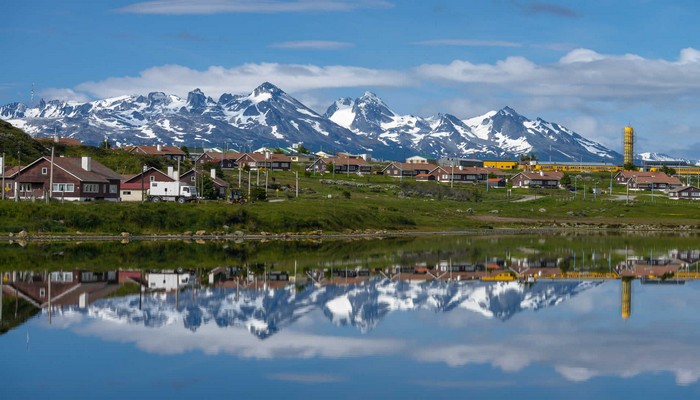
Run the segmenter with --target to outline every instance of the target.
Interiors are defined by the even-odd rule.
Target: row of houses
[[[69,201],[103,200],[112,201],[143,201],[152,182],[170,182],[178,180],[193,185],[202,181],[204,174],[210,178],[219,197],[224,197],[229,184],[216,175],[216,169],[205,172],[197,168],[181,173],[169,167],[167,173],[154,168],[149,168],[136,175],[124,177],[89,157],[72,158],[64,157],[49,158],[42,157],[23,167],[6,167],[2,179],[2,198],[39,199],[51,198]],[[294,160],[290,155],[271,153],[204,152],[195,159],[196,165],[201,165],[207,162],[216,162],[226,169],[241,169],[281,171],[291,170],[293,162],[308,162],[307,171],[317,173],[330,171],[341,174],[372,174],[372,166],[362,157],[345,154],[334,157],[321,157],[306,154],[307,159]],[[413,157],[403,162],[392,162],[375,173],[394,178],[412,178],[419,182],[435,181],[441,183],[475,183],[486,184],[490,187],[506,187],[506,173],[497,168],[459,165],[455,162],[448,166],[424,162],[424,160]],[[626,185],[631,190],[656,190],[668,192],[671,199],[700,199],[700,191],[692,186],[684,186],[678,178],[669,176],[662,172],[620,171],[614,177],[616,182]],[[559,188],[564,174],[560,171],[539,171],[520,171],[508,179],[515,188]],[[172,146],[137,146],[129,150],[146,154],[163,153],[164,158],[185,156],[184,151]]]

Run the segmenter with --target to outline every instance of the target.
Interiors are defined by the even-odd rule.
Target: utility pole
[[[21,145],[18,145],[18,162],[17,181],[15,187],[15,201],[18,202],[19,200],[20,178],[21,168]]]
[[[251,173],[249,168],[248,173],[248,201],[250,202],[252,201],[251,196]]]
[[[299,194],[299,186],[298,171],[295,171],[295,191],[295,197],[298,198]]]
[[[47,195],[46,196],[46,203],[48,204],[52,196],[53,190],[53,184],[54,164],[54,148],[52,145],[51,152],[50,175],[49,186],[49,190]]]
[[[5,154],[3,151],[2,155],[2,159],[0,161],[0,167],[2,175],[2,200],[5,200]]]

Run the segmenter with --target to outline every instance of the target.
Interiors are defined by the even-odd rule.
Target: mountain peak
[[[264,82],[260,85],[254,90],[254,94],[257,96],[263,93],[276,94],[284,93],[280,88],[273,84],[267,81],[265,82]]]
[[[374,103],[384,105],[386,104],[376,95],[373,92],[367,91],[358,99],[358,103]]]
[[[521,117],[523,116],[509,106],[505,106],[498,112],[505,115],[507,115],[517,117]]]

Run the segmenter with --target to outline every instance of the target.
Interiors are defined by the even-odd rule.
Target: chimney
[[[210,173],[211,179],[216,179],[216,169],[211,168]]]
[[[544,176],[544,171],[540,170],[539,174],[541,175],[539,176]]]
[[[160,144],[159,143],[156,147],[157,151],[160,152],[162,151],[162,145]]]
[[[58,143],[59,141],[59,139],[57,135],[53,135],[53,141],[54,143]]]
[[[265,159],[268,160],[270,159],[270,153],[271,152],[267,151],[263,154],[265,154]]]
[[[173,178],[174,178],[174,167],[172,166],[168,166],[167,169],[167,173],[168,177]]]
[[[85,156],[83,156],[81,160],[81,164],[82,168],[86,171],[91,171],[91,157]]]

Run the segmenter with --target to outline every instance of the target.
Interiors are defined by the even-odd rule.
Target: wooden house
[[[263,153],[243,153],[235,162],[242,167],[248,167],[253,170],[262,169],[266,169],[274,171],[287,171],[291,170],[291,160],[287,155],[268,152]]]
[[[700,200],[700,188],[693,186],[683,186],[681,187],[673,188],[668,191],[668,195],[669,199],[678,200],[680,199],[685,200]]]
[[[541,171],[523,171],[513,176],[511,180],[513,187],[524,188],[558,188],[561,180],[564,174],[558,171],[549,172]]]
[[[185,152],[181,149],[175,146],[170,146],[158,144],[159,145],[151,146],[141,145],[129,147],[127,149],[129,152],[138,154],[151,155],[159,156],[177,161],[184,161],[187,156]]]
[[[15,180],[18,193],[20,199],[41,199],[48,195],[55,199],[70,201],[83,201],[98,200],[119,201],[121,176],[115,172],[89,157],[73,158],[55,157],[52,165],[50,158],[42,157],[23,168],[17,173]]]

